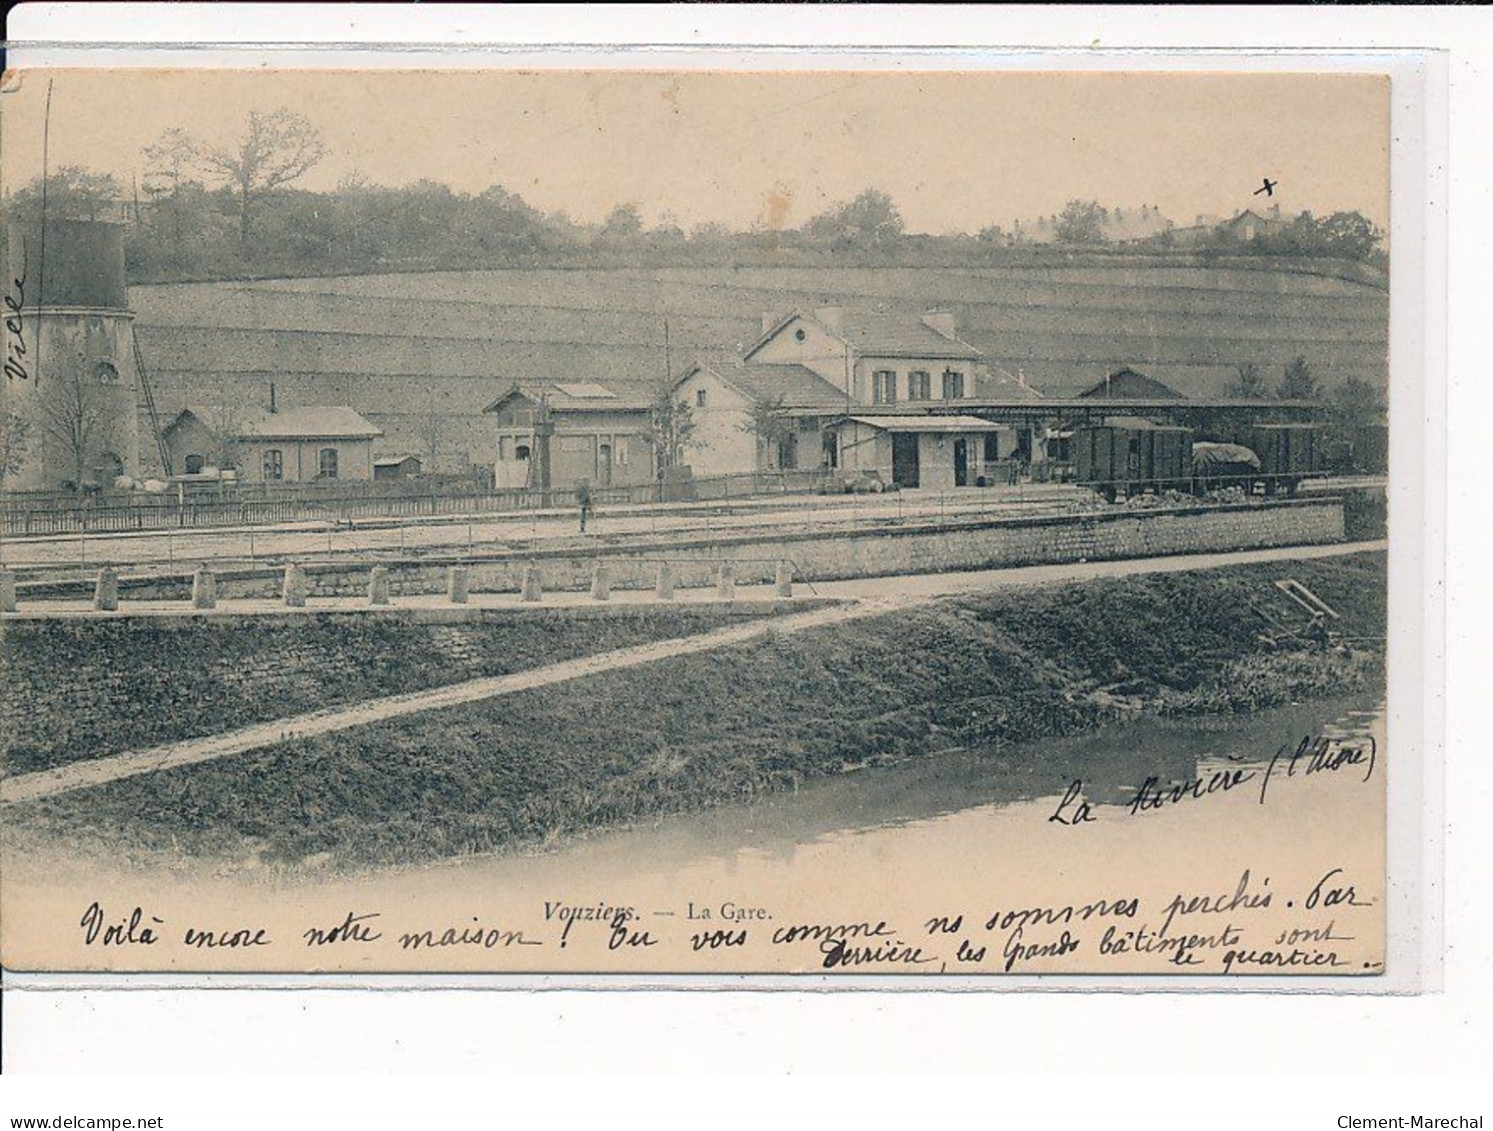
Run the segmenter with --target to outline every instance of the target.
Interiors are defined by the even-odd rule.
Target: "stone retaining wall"
[[[525,567],[538,566],[546,590],[585,591],[598,561],[608,562],[613,589],[652,589],[660,562],[671,562],[680,588],[712,586],[721,561],[734,562],[738,584],[770,584],[778,561],[790,561],[800,582],[1256,549],[1346,541],[1342,499],[1329,497],[1257,502],[1236,505],[1139,508],[1119,507],[1087,515],[953,519],[820,532],[760,532],[702,537],[642,537],[623,543],[601,543],[583,553],[572,548],[379,561],[388,568],[393,596],[444,592],[451,564],[467,566],[471,592],[519,592]],[[367,592],[371,562],[305,563],[309,596],[356,596]],[[275,567],[225,571],[217,575],[218,598],[279,596],[282,573]],[[121,598],[142,600],[188,600],[191,576],[121,577]],[[91,595],[92,582],[35,582],[18,586],[21,600]]]

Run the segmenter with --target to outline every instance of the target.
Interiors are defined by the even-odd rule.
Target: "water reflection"
[[[1143,782],[1154,776],[1163,789],[1229,767],[1264,765],[1283,744],[1293,748],[1305,735],[1347,738],[1367,736],[1384,713],[1369,697],[1290,706],[1240,716],[1134,720],[1078,736],[1002,745],[981,750],[952,750],[890,767],[873,767],[810,782],[792,793],[771,796],[752,804],[665,819],[648,828],[605,835],[560,852],[619,859],[644,854],[661,868],[712,857],[730,876],[742,856],[789,863],[803,845],[939,821],[960,814],[977,820],[982,812],[1050,799],[1054,805],[1074,779],[1082,779],[1084,797],[1095,806],[1129,806]]]

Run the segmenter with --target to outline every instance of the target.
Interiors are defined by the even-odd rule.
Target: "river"
[[[9,938],[11,963],[25,968],[27,953],[49,954],[47,965],[149,966],[166,953],[81,947],[78,940],[79,911],[106,894],[106,915],[124,916],[133,905],[160,921],[163,939],[189,925],[218,932],[263,927],[275,945],[249,951],[178,949],[169,964],[178,969],[498,972],[807,972],[822,965],[818,945],[780,946],[774,941],[795,926],[883,923],[885,944],[864,953],[921,955],[912,964],[877,963],[870,972],[936,973],[950,969],[954,947],[991,952],[959,973],[998,973],[1017,933],[980,927],[1010,909],[1139,900],[1138,917],[1112,926],[1202,932],[1232,929],[1215,914],[1176,915],[1184,903],[1208,913],[1231,897],[1233,927],[1252,926],[1249,946],[1297,932],[1326,932],[1335,956],[1333,973],[1377,972],[1383,956],[1385,711],[1374,696],[1225,716],[1134,720],[1081,736],[946,753],[810,782],[797,791],[562,842],[538,852],[497,854],[361,875],[248,873],[189,866],[166,873],[57,858],[10,871],[4,895],[26,924]],[[1016,973],[1157,971],[1154,955],[1097,955],[1102,922],[1074,936],[1079,955],[1034,955],[1015,966]],[[1312,772],[1288,757],[1308,735],[1375,752],[1368,760]],[[1148,778],[1158,794],[1177,783],[1236,782],[1132,812],[1132,803]],[[929,939],[930,923],[957,921],[959,938]],[[375,940],[336,936],[333,929],[349,921]],[[439,946],[453,935],[500,943]],[[1053,944],[1056,928],[1024,935]]]

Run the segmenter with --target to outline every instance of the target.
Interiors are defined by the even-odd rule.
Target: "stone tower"
[[[122,225],[101,221],[53,219],[47,223],[43,247],[40,230],[9,226],[3,265],[5,370],[0,394],[0,490],[112,489],[118,476],[141,476],[140,377],[136,367],[131,313],[126,290]]]

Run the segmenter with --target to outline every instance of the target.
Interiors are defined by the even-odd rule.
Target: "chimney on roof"
[[[845,311],[842,306],[832,305],[828,305],[817,308],[814,312],[814,317],[835,334],[842,334],[844,329],[844,319]]]
[[[954,312],[934,309],[926,312],[921,316],[924,325],[947,338],[954,339],[956,335],[956,321]]]
[[[272,415],[277,412],[276,399],[276,390],[275,385],[272,381],[269,386],[269,411]]]

